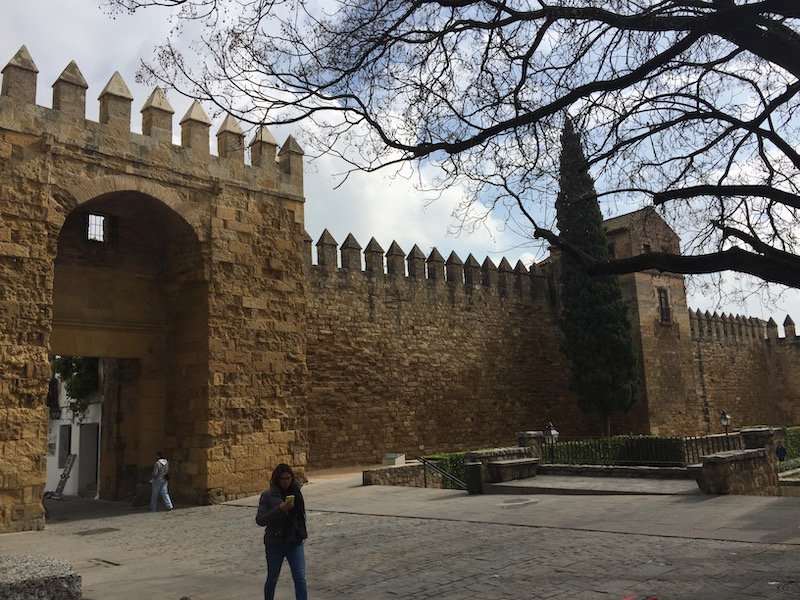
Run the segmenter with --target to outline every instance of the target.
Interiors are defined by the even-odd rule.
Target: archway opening
[[[197,473],[181,473],[180,463],[202,444],[195,424],[206,412],[208,371],[208,290],[203,247],[193,229],[178,214],[158,200],[138,192],[125,191],[106,194],[79,205],[68,216],[60,232],[54,269],[53,320],[50,349],[52,355],[96,357],[102,366],[102,398],[97,417],[97,432],[90,426],[84,432],[89,441],[73,443],[77,463],[96,460],[98,476],[97,495],[103,499],[129,500],[140,494],[156,450],[163,450],[171,458],[173,495],[193,500]],[[76,427],[91,424],[61,417],[59,427],[70,423]],[[97,457],[92,457],[92,435],[96,433]]]

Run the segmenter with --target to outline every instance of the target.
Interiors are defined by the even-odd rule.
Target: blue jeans
[[[150,511],[156,511],[158,497],[160,494],[167,508],[169,511],[174,507],[168,491],[168,482],[162,478],[155,478],[152,482],[152,489],[150,507]]]
[[[273,600],[280,572],[285,557],[289,565],[294,583],[295,595],[296,600],[308,600],[305,571],[306,572],[303,542],[297,543],[269,544],[265,545],[267,568],[267,577],[264,588],[264,594],[265,600]]]

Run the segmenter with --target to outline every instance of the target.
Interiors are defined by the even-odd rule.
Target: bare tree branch
[[[586,266],[593,272],[624,272],[642,269],[703,273],[730,269],[794,287],[800,203],[800,5],[796,0],[563,0],[506,2],[502,0],[337,0],[324,4],[301,0],[106,0],[113,10],[169,9],[179,22],[192,20],[206,27],[189,52],[179,29],[142,68],[142,77],[207,102],[251,125],[303,123],[312,151],[333,153],[353,168],[371,171],[408,162],[435,166],[441,186],[459,184],[467,190],[462,217],[507,209],[530,223],[529,236],[570,251],[552,230],[560,130],[567,115],[585,135],[586,159],[603,203],[636,208],[653,204],[682,236],[685,255],[650,255]]]

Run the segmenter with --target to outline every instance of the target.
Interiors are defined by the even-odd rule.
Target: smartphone
[[[294,504],[295,499],[295,495],[287,495],[285,499],[286,502],[290,504]]]

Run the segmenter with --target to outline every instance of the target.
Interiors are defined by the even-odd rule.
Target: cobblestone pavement
[[[310,535],[306,548],[310,597],[314,599],[484,599],[620,599],[636,594],[656,596],[660,599],[800,598],[800,499],[679,494],[672,496],[467,495],[456,491],[359,486],[358,477],[312,481],[305,489]],[[43,554],[69,560],[82,576],[85,600],[178,600],[185,595],[195,600],[240,600],[261,598],[265,570],[261,530],[254,523],[256,497],[217,506],[183,508],[154,514],[121,504],[73,500],[53,505],[46,531],[0,535],[0,554]],[[294,598],[287,566],[279,584],[278,600]]]

